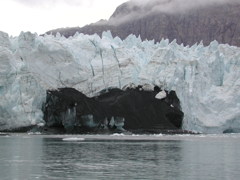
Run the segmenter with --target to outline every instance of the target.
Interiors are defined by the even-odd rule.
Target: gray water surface
[[[42,180],[53,179],[116,179],[162,179],[191,180],[195,179],[204,180],[213,180],[217,179],[232,180],[238,180],[240,176],[240,135],[202,135],[164,136],[160,135],[152,136],[131,136],[117,135],[109,136],[105,135],[87,136],[46,136],[40,135],[12,134],[9,136],[0,136],[0,180],[31,180],[38,179]]]

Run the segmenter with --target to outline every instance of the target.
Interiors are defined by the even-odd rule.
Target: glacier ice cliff
[[[46,98],[46,90],[67,87],[75,88],[90,97],[94,96],[100,91],[109,87],[116,87],[122,89],[134,83],[136,85],[145,85],[149,87],[157,85],[163,89],[175,91],[181,103],[182,111],[184,112],[183,129],[206,133],[240,132],[240,48],[232,46],[220,44],[214,40],[210,45],[206,47],[201,44],[196,44],[190,47],[188,46],[179,45],[174,41],[163,40],[155,45],[154,41],[142,41],[140,37],[136,37],[132,35],[123,40],[117,37],[113,38],[110,32],[104,32],[102,38],[97,35],[87,36],[89,35],[77,34],[67,39],[58,34],[56,37],[50,35],[40,36],[28,32],[22,33],[17,37],[9,37],[5,32],[0,32],[0,130],[17,128],[42,123],[43,119],[42,105]]]

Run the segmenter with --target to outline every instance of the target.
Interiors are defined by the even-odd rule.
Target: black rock
[[[127,131],[139,133],[151,133],[172,132],[181,130],[182,121],[183,117],[183,113],[180,108],[180,102],[176,95],[176,93],[172,91],[168,93],[166,98],[160,100],[155,98],[157,91],[145,91],[137,89],[128,89],[124,91],[116,88],[103,91],[98,96],[91,98],[72,88],[63,88],[56,90],[48,90],[47,93],[46,103],[43,105],[44,119],[46,122],[46,127],[44,127],[46,131],[51,131],[51,129],[62,129],[62,132],[71,133],[101,133],[122,132]]]
[[[1,132],[6,133],[25,133],[30,131],[34,128],[38,126],[35,125],[28,125],[30,126],[26,126],[15,128],[13,128],[1,130]]]

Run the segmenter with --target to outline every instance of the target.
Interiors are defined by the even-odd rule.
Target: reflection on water
[[[0,137],[0,179],[3,180],[14,180],[33,179],[37,177],[42,174],[42,165],[41,158],[43,157],[42,152],[42,146],[43,148],[42,142],[43,142],[41,138],[34,139],[29,137]]]
[[[102,140],[62,141],[62,138],[51,138],[42,136],[13,136],[11,137],[0,137],[0,169],[1,179],[11,180],[34,179],[179,179],[183,180],[202,179],[238,179],[240,166],[240,155],[239,151],[240,145],[239,138],[189,138],[183,138],[175,140],[167,139],[157,141],[135,140],[121,140]]]
[[[49,165],[44,171],[54,177],[62,177],[61,171],[64,169],[64,176],[68,178],[76,178],[80,177],[104,179],[107,177],[118,178],[129,178],[131,179],[139,177],[145,177],[151,179],[158,178],[160,170],[168,169],[173,165],[181,161],[180,153],[174,153],[181,151],[180,142],[130,142],[132,141],[124,142],[125,141],[117,142],[112,141],[96,142],[86,142],[74,143],[70,142],[60,143],[51,139],[45,139],[46,146],[43,147],[44,161]],[[162,164],[167,160],[169,164]],[[172,175],[177,175],[174,171]]]

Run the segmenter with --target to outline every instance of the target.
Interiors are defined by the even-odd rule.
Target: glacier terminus
[[[123,89],[140,85],[146,90],[150,90],[157,86],[168,91],[175,91],[181,105],[181,109],[184,113],[182,129],[196,132],[207,133],[240,132],[240,48],[219,43],[215,41],[204,47],[202,43],[189,46],[178,45],[175,41],[170,42],[166,39],[162,39],[158,44],[147,40],[142,41],[140,37],[129,35],[124,41],[117,37],[113,38],[109,31],[103,33],[101,38],[97,35],[85,35],[76,33],[73,37],[66,38],[58,34],[56,36],[48,35],[41,36],[27,32],[23,32],[17,37],[9,37],[7,33],[0,32],[0,130],[12,129],[45,123],[43,119],[42,106],[46,99],[46,91],[67,87],[73,88],[83,93],[89,97],[95,96],[104,89],[112,87]],[[156,98],[165,98],[164,92],[156,95]]]

